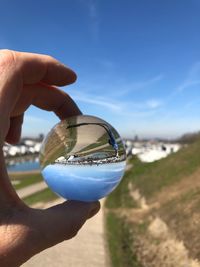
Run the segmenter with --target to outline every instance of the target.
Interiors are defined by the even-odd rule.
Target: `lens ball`
[[[40,165],[44,179],[49,187],[57,194],[68,200],[91,201],[96,201],[106,196],[114,190],[121,180],[123,176],[126,164],[126,155],[122,140],[117,132],[110,124],[99,118],[92,116],[79,115],[61,121],[51,130],[43,142],[40,155]]]

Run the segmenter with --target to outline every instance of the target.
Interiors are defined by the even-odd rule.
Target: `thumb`
[[[42,230],[43,240],[44,244],[44,249],[48,247],[52,246],[65,240],[70,239],[75,236],[86,221],[88,219],[94,216],[98,212],[100,208],[100,204],[98,201],[96,202],[87,203],[78,201],[67,201],[63,203],[52,207],[43,211],[43,216],[40,217],[42,225],[40,225],[40,230]]]

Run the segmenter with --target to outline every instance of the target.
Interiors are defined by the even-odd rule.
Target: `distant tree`
[[[138,135],[135,135],[134,140],[136,142],[140,141],[139,140],[139,139]]]
[[[191,133],[187,133],[185,134],[180,138],[178,140],[179,143],[186,144],[194,143],[196,141],[200,139],[200,130],[199,132]]]
[[[38,138],[40,142],[41,141],[44,139],[44,134],[40,133]]]

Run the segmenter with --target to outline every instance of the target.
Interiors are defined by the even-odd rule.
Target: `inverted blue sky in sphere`
[[[63,164],[51,164],[46,166],[42,171],[45,180],[48,185],[54,192],[68,200],[91,201],[95,201],[102,198],[106,196],[113,191],[120,182],[123,176],[126,164],[124,160],[123,162],[118,162],[106,164],[98,164],[89,165],[81,164],[77,165]]]
[[[0,23],[1,27],[0,42],[0,48],[7,48],[22,51],[50,54],[69,66],[77,72],[78,78],[76,84],[62,88],[71,95],[80,107],[83,113],[100,117],[112,124],[123,137],[134,137],[137,133],[138,137],[159,137],[172,138],[187,132],[198,131],[200,127],[200,46],[200,0],[170,0],[166,1],[150,0],[67,0],[47,1],[19,0],[15,1],[7,0],[0,0]],[[43,132],[45,133],[59,120],[52,114],[32,107],[26,112],[23,135],[33,136]]]

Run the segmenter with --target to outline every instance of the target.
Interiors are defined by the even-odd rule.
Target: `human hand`
[[[24,111],[32,104],[44,110],[52,111],[61,119],[74,115],[80,114],[80,111],[72,99],[67,94],[55,87],[71,84],[76,80],[76,74],[71,70],[50,56],[27,53],[23,53],[7,50],[0,50],[0,267],[16,267],[22,264],[34,255],[47,248],[75,236],[87,219],[95,215],[100,208],[99,202],[87,203],[75,201],[67,201],[62,204],[55,206],[45,210],[33,209],[25,205],[17,195],[9,180],[4,160],[2,147],[5,141],[12,144],[18,142],[20,138]]]

